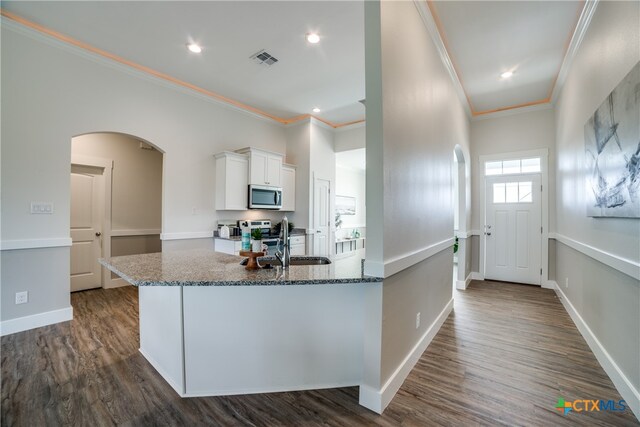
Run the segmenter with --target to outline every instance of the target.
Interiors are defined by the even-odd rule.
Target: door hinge
[[[542,271],[543,271],[541,267],[540,271],[540,275],[542,275]]]
[[[543,190],[543,185],[541,185],[541,193]]]
[[[543,232],[543,227],[541,227],[541,235]]]

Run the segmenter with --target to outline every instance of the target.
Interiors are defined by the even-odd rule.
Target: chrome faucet
[[[282,248],[282,252],[278,249],[274,256],[279,260],[283,269],[289,268],[290,264],[290,244],[288,220],[285,215],[281,223]],[[279,248],[279,242],[277,246]]]

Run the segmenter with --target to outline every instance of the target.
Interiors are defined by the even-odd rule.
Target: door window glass
[[[531,181],[525,181],[521,182],[493,183],[493,204],[510,203],[533,203],[532,192],[533,189]]]

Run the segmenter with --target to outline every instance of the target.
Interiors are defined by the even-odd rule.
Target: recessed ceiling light
[[[319,42],[320,41],[320,37],[318,34],[314,33],[308,33],[307,35],[306,33],[306,38],[309,43],[315,44]]]
[[[505,71],[499,76],[503,79],[507,79],[513,76],[514,73],[511,71]]]
[[[315,113],[319,113],[321,111],[320,108],[316,107],[311,110]]]
[[[194,43],[190,43],[186,45],[189,50],[190,51],[194,53],[201,53],[202,51],[202,49],[198,44]]]

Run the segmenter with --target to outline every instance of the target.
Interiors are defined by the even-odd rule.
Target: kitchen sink
[[[297,256],[292,256],[290,259],[290,266],[301,266],[326,265],[331,264],[331,260],[325,257]],[[277,258],[270,256],[266,257],[261,257],[257,259],[258,263],[262,266],[270,265],[279,266],[280,262]],[[249,259],[244,259],[239,265],[246,265]]]

